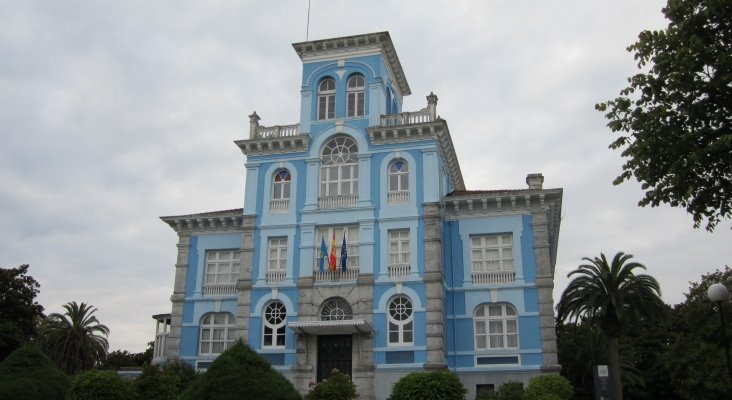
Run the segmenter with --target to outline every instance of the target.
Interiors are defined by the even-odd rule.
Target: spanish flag
[[[336,247],[335,230],[333,230],[331,247],[330,252],[329,260],[330,268],[332,272],[335,272],[336,268]]]

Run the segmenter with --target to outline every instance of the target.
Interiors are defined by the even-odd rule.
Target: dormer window
[[[331,78],[325,78],[318,84],[318,120],[334,119],[335,115],[335,90],[336,92],[335,80]]]
[[[286,212],[289,206],[291,177],[290,173],[286,168],[277,172],[275,175],[273,183],[272,199],[270,207],[270,211],[275,212]]]
[[[390,164],[388,174],[388,200],[389,204],[398,204],[407,203],[409,200],[409,170],[408,163],[402,159],[397,159]]]
[[[352,75],[347,82],[347,117],[360,117],[364,115],[365,105],[364,106],[365,92],[365,82],[363,76],[359,75]]]

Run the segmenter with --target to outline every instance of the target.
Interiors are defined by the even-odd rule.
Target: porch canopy
[[[352,320],[333,320],[311,321],[302,321],[290,322],[286,325],[295,332],[300,333],[313,335],[367,333],[372,331],[371,327],[364,319],[354,319]]]

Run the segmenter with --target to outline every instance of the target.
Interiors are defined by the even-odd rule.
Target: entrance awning
[[[314,335],[337,334],[368,333],[372,331],[371,327],[364,319],[355,319],[353,320],[342,320],[320,321],[299,321],[287,323],[287,326],[295,332]]]

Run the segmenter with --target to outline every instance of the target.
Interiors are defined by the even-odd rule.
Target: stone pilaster
[[[248,327],[250,311],[252,280],[252,273],[254,249],[254,236],[256,232],[254,215],[245,215],[242,221],[242,239],[240,259],[240,274],[237,283],[237,304],[236,327],[236,336],[247,342],[248,338]]]
[[[445,329],[445,314],[444,309],[445,305],[444,286],[444,276],[442,262],[441,224],[440,203],[424,203],[424,237],[425,261],[423,281],[425,285],[426,299],[426,335],[427,359],[424,367],[427,369],[446,368],[445,354],[446,354],[444,337]]]
[[[170,332],[166,342],[166,348],[164,354],[168,359],[178,359],[180,346],[183,309],[185,294],[185,283],[187,275],[190,246],[190,233],[183,231],[178,232],[179,237],[177,257],[175,267],[174,289],[171,298],[172,306]]]
[[[558,363],[553,298],[553,291],[554,281],[549,242],[548,222],[546,210],[532,213],[533,218],[534,244],[537,272],[536,284],[538,292],[541,341],[543,357],[542,370],[558,372],[561,367]]]

